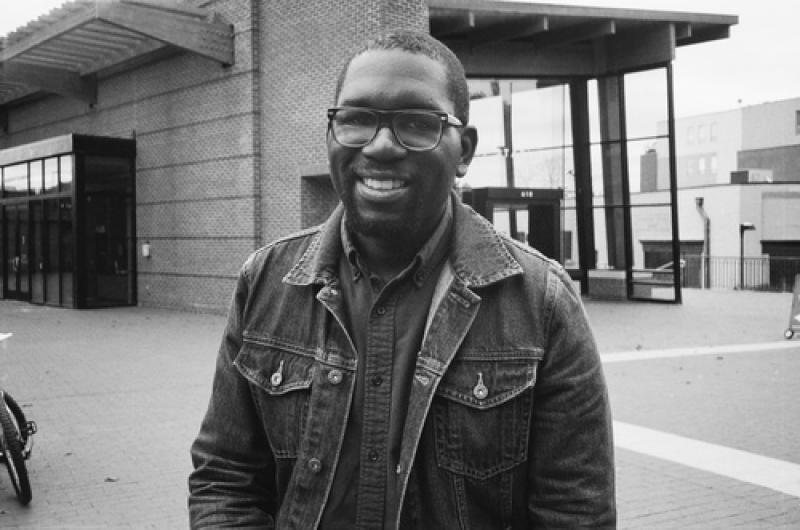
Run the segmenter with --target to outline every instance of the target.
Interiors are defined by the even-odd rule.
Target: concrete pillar
[[[603,188],[604,195],[608,266],[618,270],[624,270],[626,266],[625,239],[625,224],[626,210],[622,206],[628,203],[624,156],[625,150],[624,125],[622,121],[623,89],[620,78],[615,76],[598,79],[600,127],[602,146]]]

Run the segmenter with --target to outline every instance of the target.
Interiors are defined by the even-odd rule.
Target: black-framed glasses
[[[434,149],[440,143],[445,126],[465,127],[459,119],[445,112],[429,110],[405,109],[388,111],[361,107],[342,106],[328,109],[329,128],[336,142],[343,146],[353,148],[361,148],[372,142],[383,124],[388,124],[398,143],[405,148],[412,151],[428,151]]]

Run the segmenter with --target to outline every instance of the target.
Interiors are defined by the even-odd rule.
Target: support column
[[[616,76],[598,78],[600,125],[602,146],[603,186],[605,210],[607,257],[609,268],[623,271],[627,268],[625,236],[625,221],[627,200],[625,176],[625,149],[624,126],[622,119],[623,94],[620,78]]]
[[[588,271],[596,268],[596,259],[594,223],[589,115],[587,80],[576,80],[569,83],[572,124],[573,152],[575,173],[576,207],[576,217],[581,289],[582,294],[588,294]]]

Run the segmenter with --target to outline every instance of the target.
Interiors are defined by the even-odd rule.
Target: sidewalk
[[[32,458],[28,463],[34,499],[26,509],[18,506],[5,473],[0,471],[0,528],[52,529],[77,528],[186,528],[186,477],[191,467],[187,450],[196,433],[209,396],[215,353],[224,322],[223,316],[138,308],[75,311],[0,301],[0,331],[15,333],[0,349],[0,385],[12,393],[39,427]],[[585,301],[602,353],[725,344],[744,344],[782,341],[790,310],[791,294],[684,291],[683,306],[641,303]],[[686,507],[675,504],[687,494],[706,499],[719,510],[737,510],[736,502],[718,496],[720,490],[735,489],[738,484],[620,449],[618,457],[620,528],[685,527]],[[666,410],[643,382],[652,379],[654,389],[673,384],[676,371],[654,371],[644,362],[609,364],[607,371],[616,417],[632,422],[643,407]],[[797,499],[759,490],[746,492],[785,509],[781,520],[800,522]],[[696,375],[720,368],[703,359],[680,361]],[[800,357],[800,340],[797,349],[770,358],[797,373],[800,365],[785,365]],[[800,463],[800,450],[786,447],[778,457]],[[706,400],[699,384],[690,393],[674,388],[694,400]],[[648,488],[657,487],[672,492],[657,499],[647,497]],[[672,428],[668,415],[652,414],[654,423]],[[716,426],[713,419],[697,417],[683,414],[694,423]],[[665,514],[653,524],[639,526],[651,512]],[[720,392],[742,392],[718,377]],[[800,402],[800,388],[790,387],[792,401]],[[787,421],[799,409],[779,411]],[[745,515],[733,513],[729,522],[744,521]],[[740,368],[732,358],[728,364],[734,375]],[[699,408],[701,415],[718,416],[715,411]],[[740,503],[740,511],[753,507]],[[684,400],[674,400],[692,409]]]

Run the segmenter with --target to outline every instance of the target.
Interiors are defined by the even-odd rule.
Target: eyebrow
[[[354,98],[341,99],[336,105],[357,106],[371,108],[381,110],[404,109],[410,109],[431,110],[443,112],[450,112],[446,109],[441,108],[431,98],[420,97],[420,93],[413,91],[407,91],[397,94],[392,94],[390,101],[400,103],[389,108],[374,106],[375,99],[382,99],[383,95],[379,93],[362,94]]]

